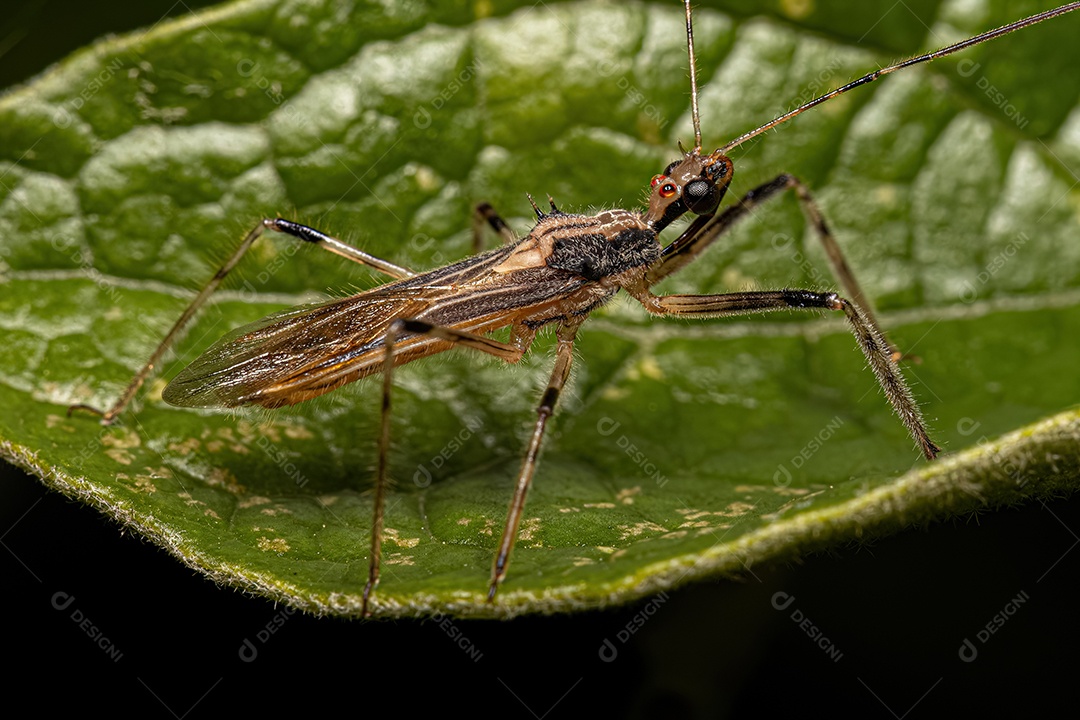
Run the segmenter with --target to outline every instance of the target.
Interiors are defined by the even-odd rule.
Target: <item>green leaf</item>
[[[566,210],[637,205],[650,178],[691,141],[681,8],[674,4],[408,4],[395,8],[242,1],[85,49],[31,84],[0,97],[0,324],[3,328],[0,452],[54,488],[105,512],[215,579],[318,613],[355,615],[367,573],[379,383],[365,382],[289,410],[218,413],[170,408],[159,399],[163,383],[225,331],[284,306],[379,283],[372,273],[284,239],[261,241],[119,427],[102,428],[86,415],[64,416],[71,402],[109,406],[215,266],[259,218],[278,214],[303,220],[397,263],[424,269],[468,255],[471,207],[490,200],[521,234],[531,226],[525,193],[552,194]],[[375,614],[513,615],[621,603],[692,579],[739,573],[745,567],[956,514],[1075,490],[1080,467],[1076,339],[1080,332],[1080,132],[1079,17],[1065,17],[855,91],[735,150],[735,197],[786,170],[810,185],[894,341],[923,362],[905,367],[947,457],[931,465],[919,460],[840,320],[810,314],[695,323],[656,320],[623,299],[597,312],[579,335],[574,378],[552,425],[507,580],[493,606],[484,602],[490,565],[540,390],[550,372],[552,341],[544,337],[516,368],[461,352],[408,365],[395,375],[395,420],[382,582],[372,604]],[[972,17],[961,2],[781,2],[699,9],[696,32],[705,146],[722,143],[833,86],[906,54],[937,47],[1038,10],[1034,4],[991,0]],[[833,287],[822,254],[793,197],[773,201],[662,288],[665,292],[723,292],[755,287]]]

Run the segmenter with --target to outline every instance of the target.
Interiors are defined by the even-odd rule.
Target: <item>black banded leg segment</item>
[[[513,244],[517,239],[511,229],[505,221],[489,203],[483,202],[476,205],[473,218],[473,253],[479,253],[483,248],[483,234],[485,225],[491,228],[502,240],[503,244]]]
[[[751,214],[756,207],[786,190],[793,190],[807,219],[813,227],[825,251],[833,274],[845,293],[874,325],[878,326],[871,304],[854,275],[820,209],[806,185],[796,177],[785,173],[747,193],[736,203],[715,216],[698,218],[674,241],[664,248],[660,264],[650,270],[647,276],[650,285],[677,271],[692,261],[718,237],[728,231],[735,223]],[[890,343],[890,351],[897,360],[900,356]]]
[[[391,430],[390,424],[392,405],[392,377],[395,360],[395,346],[404,335],[414,335],[427,336],[486,353],[511,363],[519,362],[535,334],[531,332],[514,333],[515,343],[508,344],[484,336],[440,326],[417,320],[399,319],[391,323],[385,337],[385,354],[383,362],[383,381],[375,494],[373,504],[373,517],[368,580],[363,591],[361,615],[366,617],[368,603],[379,582],[381,563],[381,538],[384,521],[385,499],[389,484],[388,469],[388,458]]]
[[[515,487],[514,493],[509,507],[506,521],[494,562],[487,600],[493,602],[499,586],[505,578],[511,553],[516,541],[527,494],[530,489],[548,420],[552,416],[560,394],[569,376],[573,355],[573,345],[577,330],[581,323],[570,326],[560,326],[557,335],[558,339],[555,364],[546,389],[537,408],[537,418]]]
[[[371,255],[340,240],[308,226],[280,218],[263,220],[261,226],[316,245],[328,251],[353,262],[371,267],[396,279],[402,279],[414,276],[414,272],[407,268]]]
[[[167,351],[180,337],[188,324],[244,256],[258,238],[267,230],[274,230],[313,244],[354,262],[370,266],[396,278],[410,277],[414,274],[407,269],[363,252],[312,228],[279,218],[263,220],[248,233],[237,248],[186,308],[150,356],[146,363],[135,375],[116,403],[106,411],[81,403],[68,406],[68,417],[76,410],[87,411],[100,416],[102,425],[110,425],[131,401]]]
[[[823,309],[843,312],[860,347],[892,407],[927,459],[934,459],[941,450],[929,437],[921,413],[894,359],[890,345],[871,319],[854,303],[834,293],[823,293],[801,290],[780,290],[776,291],[748,292],[716,295],[685,295],[655,296],[647,291],[635,293],[635,297],[652,313],[690,317],[724,317],[787,309]]]

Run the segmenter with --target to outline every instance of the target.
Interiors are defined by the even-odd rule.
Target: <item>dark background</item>
[[[695,584],[625,609],[505,622],[354,622],[308,617],[213,584],[89,509],[63,498],[13,466],[0,465],[0,548],[8,700],[48,716],[90,710],[148,717],[203,717],[225,713],[313,711],[330,704],[350,713],[407,715],[458,708],[474,716],[553,717],[593,714],[644,717],[712,717],[751,713],[856,714],[865,717],[928,717],[950,713],[1043,714],[1075,706],[1076,644],[1080,634],[1075,598],[1080,502],[1073,498],[986,513],[788,564],[754,568],[740,580]],[[98,4],[42,0],[6,5],[0,24],[0,89],[24,81],[99,35],[143,27],[208,3],[142,2]],[[976,636],[1012,599],[1027,599],[985,643]],[[835,662],[791,616],[799,611],[842,654]],[[85,618],[120,656],[116,661],[72,617]],[[974,662],[963,662],[958,653],[966,637],[978,650]],[[795,599],[784,611],[772,606],[777,592]],[[600,660],[606,639],[616,648],[613,662]],[[53,605],[58,592],[71,601],[63,611]]]
[[[351,622],[293,614],[264,600],[215,586],[155,547],[121,532],[113,522],[52,492],[11,466],[2,466],[0,522],[6,641],[8,698],[24,697],[46,716],[101,704],[145,717],[209,717],[237,707],[250,712],[321,708],[328,695],[362,716],[377,695],[406,716],[449,707],[468,708],[472,716],[573,717],[601,712],[606,716],[714,717],[818,712],[874,718],[939,716],[949,712],[1038,715],[1074,707],[1078,621],[1074,594],[1080,555],[1072,528],[1080,527],[1080,502],[1037,503],[934,526],[791,564],[755,568],[739,581],[700,582],[626,608],[567,616],[455,622],[453,626],[474,649],[472,657],[434,621]],[[842,654],[835,663],[790,617],[798,609]],[[976,634],[1022,592],[1028,599],[985,644]],[[115,663],[71,617],[79,610],[122,655]],[[967,637],[979,652],[973,662],[962,662],[958,651]],[[782,591],[795,599],[785,611],[775,610],[772,597]],[[637,616],[645,621],[624,643],[618,635]],[[611,663],[599,659],[606,638],[618,653]],[[58,591],[75,599],[64,611],[52,605]],[[44,692],[25,683],[27,679],[47,680],[54,689]]]

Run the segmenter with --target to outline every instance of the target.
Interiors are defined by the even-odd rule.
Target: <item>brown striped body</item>
[[[300,403],[380,370],[387,330],[395,320],[417,320],[436,326],[482,335],[513,325],[516,343],[524,352],[541,326],[583,316],[609,299],[625,284],[639,282],[648,267],[660,257],[660,244],[640,213],[611,209],[591,216],[554,212],[542,215],[532,231],[516,243],[342,299],[286,310],[228,333],[185,369],[166,388],[162,396],[169,404],[192,407],[232,407],[253,404],[271,408]],[[407,334],[395,340],[394,362],[399,365],[450,349],[454,343],[429,335]]]

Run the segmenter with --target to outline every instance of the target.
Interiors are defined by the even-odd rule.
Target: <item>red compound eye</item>
[[[660,188],[659,193],[662,198],[669,198],[674,196],[678,193],[678,189],[676,185],[672,183],[669,177],[665,175],[657,175],[652,178],[651,187],[655,188],[659,185],[663,184]]]

